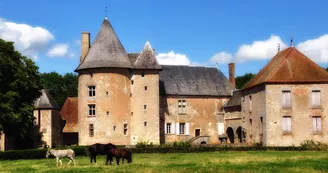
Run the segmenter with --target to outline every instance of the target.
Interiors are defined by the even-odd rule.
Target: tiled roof
[[[224,107],[230,107],[237,106],[241,106],[241,94],[240,90],[237,90],[233,91],[233,94],[231,98]]]
[[[163,95],[198,96],[230,96],[231,92],[234,88],[230,81],[225,77],[221,71],[216,68],[210,67],[204,67],[184,66],[162,65],[162,71],[159,72],[160,82],[160,93]]]
[[[85,59],[84,60],[75,71],[86,69],[99,68],[113,67],[122,68],[132,68],[128,55],[126,51],[121,43],[107,18],[105,18],[99,31]]]
[[[42,89],[41,92],[42,93],[40,97],[34,102],[34,107],[37,109],[60,109],[58,105],[51,95],[49,93],[47,90],[48,89]]]
[[[311,83],[324,82],[328,82],[328,73],[322,68],[307,57],[303,54],[293,47],[290,47],[280,52],[270,60],[270,62],[254,77],[242,88],[245,89],[250,88],[260,84],[267,83]]]
[[[66,120],[66,123],[64,127],[63,132],[78,132],[78,98],[76,97],[68,97],[65,102],[62,108],[60,113],[63,120]]]
[[[133,68],[136,69],[155,69],[160,70],[161,68],[161,67],[157,61],[156,57],[155,56],[154,52],[149,42],[147,41],[143,49],[138,57],[135,61],[133,65]]]

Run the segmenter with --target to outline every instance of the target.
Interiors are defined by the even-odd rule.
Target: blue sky
[[[290,37],[294,37],[294,46],[307,55],[322,67],[328,67],[328,10],[328,1],[282,0],[269,1],[259,0],[184,0],[167,0],[163,1],[153,0],[132,1],[124,0],[99,0],[95,1],[85,0],[0,0],[0,38],[16,42],[15,46],[19,51],[35,60],[41,72],[48,72],[55,71],[62,74],[73,71],[79,64],[81,32],[86,31],[91,33],[91,43],[95,37],[105,16],[105,7],[108,6],[108,17],[127,52],[140,52],[147,40],[155,48],[160,62],[170,64],[183,64],[217,66],[226,76],[228,73],[228,62],[236,62],[236,76],[249,72],[257,73],[277,51],[277,47],[280,42],[282,48],[289,46]]]

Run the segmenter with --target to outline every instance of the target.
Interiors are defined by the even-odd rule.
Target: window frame
[[[96,116],[96,104],[88,104],[88,108],[89,108],[88,112],[88,116],[92,117],[95,116]]]
[[[166,130],[166,134],[172,134],[172,123],[166,123],[166,128],[165,126]]]
[[[282,109],[291,109],[292,107],[292,102],[291,91],[289,90],[282,90],[282,104],[281,102]]]
[[[124,136],[127,136],[128,134],[128,123],[123,123],[123,132]]]
[[[283,116],[282,119],[282,130],[284,135],[291,135],[292,133],[292,126],[293,128],[292,123],[292,117],[287,115],[285,116]]]
[[[312,116],[312,128],[313,134],[322,134],[322,117],[320,116]],[[320,121],[321,122],[318,122],[318,118]],[[321,124],[318,124],[319,123]]]
[[[178,102],[178,114],[181,115],[182,115],[186,114],[186,100],[184,99],[179,99]]]
[[[185,135],[186,133],[186,123],[179,123],[179,135]]]
[[[95,98],[96,96],[96,86],[95,85],[92,85],[88,86],[88,94],[89,98]]]
[[[311,95],[311,107],[312,109],[316,109],[321,108],[321,90],[312,90]],[[316,95],[314,94],[318,94],[317,99],[319,100],[315,100]],[[319,103],[316,103],[317,102]]]

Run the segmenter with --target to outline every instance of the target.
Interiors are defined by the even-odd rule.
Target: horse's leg
[[[124,162],[124,157],[122,157],[122,165]]]
[[[59,159],[60,158],[56,157],[56,166],[58,166]]]
[[[106,160],[106,165],[108,165],[109,155],[107,153]]]
[[[116,157],[117,166],[118,164],[119,166],[119,163],[120,157]]]
[[[92,165],[93,156],[94,155],[90,155],[90,162]]]
[[[60,165],[61,166],[62,166],[62,162],[60,158],[59,157]]]
[[[95,154],[94,159],[95,165],[97,165],[96,159],[96,155]]]
[[[69,165],[71,162],[71,160],[72,162],[71,157],[67,165]]]

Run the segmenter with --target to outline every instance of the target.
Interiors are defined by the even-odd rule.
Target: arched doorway
[[[228,136],[230,143],[234,143],[234,132],[232,127],[228,127],[226,132]]]
[[[236,131],[236,133],[238,137],[239,142],[242,143],[242,128],[243,127],[239,126]]]

